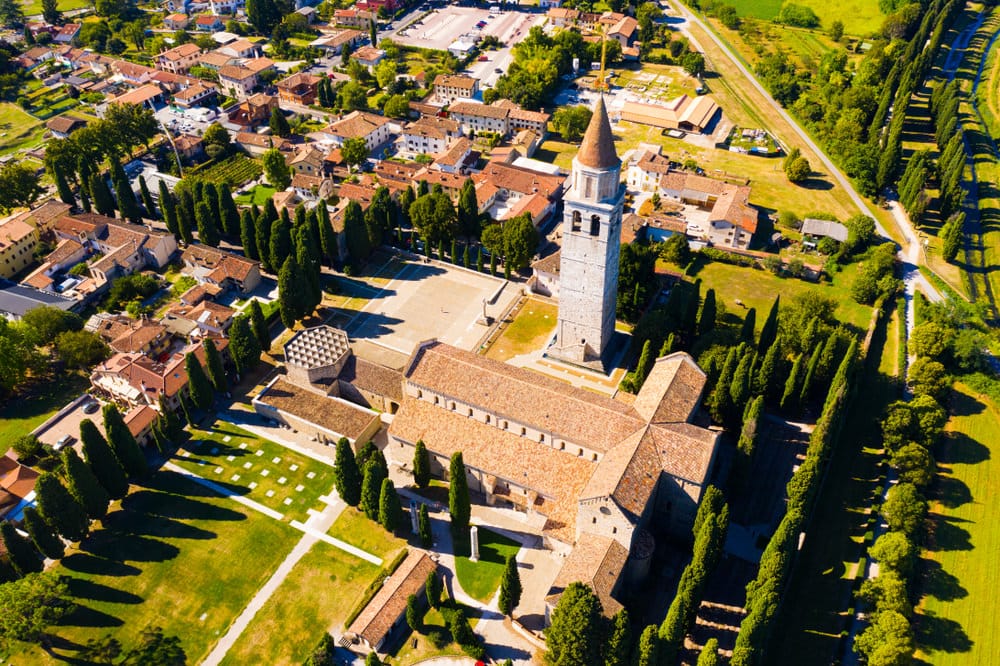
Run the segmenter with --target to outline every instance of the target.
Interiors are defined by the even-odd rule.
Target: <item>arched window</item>
[[[595,214],[591,216],[590,225],[590,235],[595,236],[599,235],[600,231],[600,223],[601,221],[599,216]]]
[[[581,229],[582,220],[581,222],[581,215],[579,211],[575,210],[572,214],[572,231],[579,232]]]

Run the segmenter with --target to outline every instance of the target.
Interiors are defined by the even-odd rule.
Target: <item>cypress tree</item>
[[[784,391],[780,403],[780,409],[788,411],[794,410],[797,406],[803,371],[803,360],[804,354],[799,354],[795,359],[790,373],[786,381]]]
[[[721,424],[727,422],[732,406],[730,389],[740,357],[738,347],[732,347],[729,352],[711,398],[709,410],[714,421]]]
[[[759,421],[763,411],[764,397],[759,395],[748,404],[743,417],[743,421],[737,446],[737,452],[732,475],[734,488],[740,488],[749,476],[757,443],[759,430]]]
[[[456,535],[463,534],[468,531],[471,512],[471,506],[465,466],[461,452],[455,452],[451,458],[449,472],[449,507],[452,529]]]
[[[754,346],[755,340],[755,326],[756,312],[755,308],[750,308],[747,312],[742,325],[740,335],[740,341]]]
[[[45,472],[36,480],[36,500],[39,512],[46,521],[56,532],[69,541],[78,541],[85,537],[89,530],[89,522],[85,510],[71,495],[55,475],[50,472]]]
[[[720,666],[721,663],[718,651],[718,640],[715,638],[710,638],[705,643],[699,655],[696,666]]]
[[[489,269],[491,277],[496,275],[497,258],[496,254],[490,253],[490,264]]]
[[[200,362],[193,352],[188,352],[185,357],[185,368],[188,378],[189,395],[194,406],[203,410],[209,409],[214,399],[213,386]]]
[[[601,604],[599,599],[590,587],[580,582],[573,582],[566,587],[551,615],[551,623],[546,633],[547,651],[545,657],[547,663],[583,665],[598,664],[602,653],[603,633],[602,628],[605,621],[601,614]]]
[[[302,316],[306,306],[302,284],[303,279],[301,271],[295,256],[289,256],[285,261],[279,273],[278,280],[278,290],[279,312],[282,322],[290,330]]]
[[[714,289],[709,288],[707,291],[704,299],[698,324],[698,332],[700,336],[704,336],[715,328],[716,322],[716,298]]]
[[[0,523],[0,539],[6,549],[9,561],[19,575],[23,577],[31,573],[37,573],[43,571],[43,562],[40,555],[31,541],[20,534],[10,522],[5,520]]]
[[[214,182],[209,181],[204,183],[202,187],[200,200],[208,205],[209,211],[217,233],[223,232],[220,204],[219,192],[218,188]]]
[[[484,259],[481,246],[477,246],[476,255],[476,270],[480,273],[484,272]]]
[[[52,175],[56,185],[60,200],[64,203],[74,206],[76,205],[75,198],[61,166],[54,162],[47,164],[46,168]]]
[[[775,297],[758,339],[758,352],[762,352],[770,348],[776,340],[778,328],[778,318],[780,303],[780,295]]]
[[[657,666],[659,659],[660,640],[658,634],[658,630],[656,625],[648,625],[641,633],[637,647],[637,657],[635,662],[636,666]]]
[[[820,345],[814,346],[806,368],[803,381],[800,389],[799,402],[804,405],[808,403],[816,378],[819,362],[823,349]]]
[[[108,404],[103,407],[104,424],[109,444],[115,455],[128,475],[134,477],[144,476],[148,470],[146,460],[138,444],[126,425],[120,412],[114,404]]]
[[[378,521],[386,531],[394,534],[402,522],[402,510],[399,498],[394,485],[391,479],[386,478],[382,481],[379,500]]]
[[[279,265],[275,267],[270,260],[270,239],[271,227],[278,218],[278,214],[272,199],[268,199],[262,212],[255,217],[257,250],[257,255],[262,264],[262,269],[269,273],[275,273],[281,266]]]
[[[429,454],[423,440],[418,440],[415,446],[413,464],[413,473],[414,481],[419,488],[426,488],[429,483],[431,474],[430,471],[430,463]]]
[[[426,504],[421,503],[418,512],[418,532],[422,547],[428,549],[432,547],[433,543],[433,537],[429,513]]]
[[[107,513],[110,500],[110,496],[101,485],[93,471],[81,460],[74,449],[67,447],[61,453],[65,477],[69,492],[84,509],[91,520],[102,520]]]
[[[111,166],[110,171],[118,208],[123,218],[135,223],[141,223],[141,213],[133,192],[119,160],[116,155],[110,158]]]
[[[95,172],[90,175],[90,191],[93,202],[94,209],[100,214],[110,217],[114,217],[116,209],[114,198],[105,180],[100,173]]]
[[[188,426],[194,426],[196,422],[194,418],[194,407],[191,403],[190,399],[182,392],[178,392],[178,398],[179,406],[184,417],[184,419]]]
[[[431,570],[428,575],[425,581],[425,592],[429,605],[433,608],[438,608],[441,606],[443,587],[442,582],[435,569]]]
[[[192,230],[195,226],[193,219],[193,214],[189,214],[188,209],[178,206],[177,219],[178,238],[188,245],[193,243],[194,239]]]
[[[335,456],[336,467],[334,469],[333,482],[341,499],[350,506],[357,506],[361,499],[361,473],[358,469],[358,464],[354,457],[354,453],[346,437],[341,437],[337,442],[337,450]]]
[[[655,358],[652,354],[652,341],[647,339],[644,343],[642,349],[634,374],[634,385],[636,392],[641,388],[645,381],[655,362]]]
[[[164,181],[160,179],[159,184],[159,204],[165,224],[169,232],[175,236],[175,238],[179,236],[179,231],[176,206],[173,196],[169,191]]]
[[[259,362],[261,351],[257,340],[252,331],[248,316],[244,314],[235,318],[229,332],[230,338],[230,352],[238,373],[243,377],[255,368]]]
[[[170,449],[170,439],[166,433],[166,425],[162,415],[153,420],[151,427],[151,433],[154,444],[159,452],[164,455],[167,455]]]
[[[214,215],[209,205],[205,201],[201,201],[195,204],[195,218],[198,231],[199,241],[204,244],[213,247],[218,247],[220,238],[215,224]]]
[[[768,397],[772,396],[775,391],[775,382],[777,375],[780,351],[780,344],[775,340],[768,348],[763,361],[753,383],[753,394]]]
[[[732,381],[730,385],[730,395],[732,402],[732,410],[730,414],[730,419],[731,423],[735,421],[735,417],[742,413],[751,394],[751,377],[750,372],[754,357],[754,353],[748,349],[744,353],[734,373]]]
[[[631,663],[629,659],[632,649],[632,633],[630,620],[626,609],[622,608],[612,617],[610,633],[605,654],[604,666],[627,666]]]
[[[463,267],[467,269],[470,268],[470,247],[468,243],[464,244],[462,263]]]
[[[270,349],[271,340],[266,321],[259,303],[255,298],[250,305],[250,319],[252,332],[256,338],[261,350],[265,351]]]
[[[381,493],[382,483],[385,478],[382,467],[374,460],[371,460],[365,465],[364,470],[361,494],[361,499],[359,507],[369,519],[377,521],[379,517],[379,502]]]
[[[344,224],[343,232],[350,261],[356,266],[362,264],[368,257],[371,251],[370,239],[364,223],[364,215],[360,206],[356,201],[350,201],[344,210],[343,216]]]
[[[700,294],[701,280],[695,280],[693,291],[689,292],[684,314],[682,328],[687,340],[690,341],[697,333],[699,306],[701,301]]]
[[[269,238],[269,256],[271,265],[279,268],[283,266],[287,258],[292,255],[291,224],[288,216],[287,209],[283,209],[279,218],[272,223]]]
[[[209,337],[204,339],[203,345],[205,350],[206,361],[208,377],[216,391],[225,392],[228,387],[228,381],[225,373],[220,355],[212,339]]]
[[[233,198],[230,187],[227,183],[222,183],[218,189],[219,212],[221,227],[226,235],[234,238],[241,234],[240,215]]]
[[[107,441],[90,419],[82,419],[80,427],[80,435],[85,461],[111,499],[122,499],[128,491],[128,481],[124,470]]]
[[[251,211],[245,208],[240,215],[240,236],[242,247],[247,258],[255,260],[259,258],[256,240],[256,230]]]
[[[296,240],[296,258],[302,272],[305,277],[304,302],[302,317],[309,316],[322,302],[321,277],[321,269],[318,257],[312,256],[316,248],[311,242],[309,230],[307,224],[297,228],[295,232]]]
[[[142,202],[147,214],[150,219],[156,219],[157,217],[156,208],[152,197],[145,180],[141,174],[138,179],[140,190],[140,194]]]
[[[34,506],[25,507],[23,526],[40,552],[47,558],[55,560],[61,559],[65,553],[65,546],[51,526],[39,513]]]
[[[658,357],[662,357],[666,356],[670,354],[674,351],[675,343],[675,337],[674,333],[670,333],[666,338],[660,350]]]
[[[522,594],[522,587],[515,555],[508,555],[506,558],[504,571],[502,575],[500,586],[500,591],[498,603],[499,609],[504,615],[511,617],[514,609],[519,604]]]
[[[159,401],[159,410],[164,426],[164,432],[170,440],[175,440],[180,438],[183,431],[183,425],[174,411],[170,409],[166,402],[165,395],[161,394]]]
[[[90,198],[86,190],[82,187],[80,187],[81,206],[84,212],[88,213],[92,213],[92,207]]]
[[[328,266],[332,267],[339,258],[339,250],[336,231],[334,231],[325,202],[323,202],[316,208],[317,214],[317,220],[318,232],[322,254]]]
[[[421,627],[421,621],[417,603],[417,598],[415,594],[410,594],[407,599],[405,613],[405,617],[407,624],[412,631],[417,632]]]

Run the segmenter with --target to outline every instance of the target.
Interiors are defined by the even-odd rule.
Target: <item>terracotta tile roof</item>
[[[184,134],[174,139],[174,145],[177,150],[183,152],[195,149],[203,144],[202,138],[194,135]]]
[[[139,105],[143,104],[156,97],[163,94],[163,92],[158,85],[150,83],[123,94],[110,100],[111,104],[124,104],[126,103]]]
[[[237,81],[244,81],[256,75],[255,71],[239,65],[225,65],[219,69],[219,76],[221,79],[225,79]]]
[[[505,119],[509,117],[510,109],[478,103],[464,101],[455,103],[449,106],[449,117],[456,115],[462,115],[474,117],[481,117],[497,119]]]
[[[439,183],[445,191],[452,190],[457,191],[463,186],[467,176],[456,174],[448,173],[434,169],[424,168],[414,174],[413,178],[414,182],[425,181],[431,186]]]
[[[175,304],[167,311],[176,317],[186,319],[216,329],[226,329],[238,311],[226,306],[209,301],[202,301],[192,307],[182,303]]]
[[[544,432],[603,453],[646,424],[635,410],[603,395],[570,386],[560,381],[437,342],[420,347],[406,375],[408,381],[427,390],[447,396],[459,397],[466,402],[514,421],[529,424]]]
[[[453,75],[439,74],[434,81],[434,86],[439,86],[459,88],[465,90],[471,91],[476,87],[478,80],[472,77],[461,75]]]
[[[547,113],[543,112],[537,112],[524,109],[517,107],[510,110],[510,119],[513,121],[519,120],[540,123],[544,124],[548,122],[551,116]]]
[[[542,272],[558,276],[560,272],[561,262],[561,250],[557,250],[556,252],[540,259],[531,264],[534,271],[538,272]]]
[[[45,126],[52,131],[62,133],[68,133],[75,129],[86,125],[88,121],[68,115],[53,118],[46,122]]]
[[[375,194],[375,188],[355,183],[344,182],[339,185],[338,195],[342,201],[355,201],[359,203],[363,209],[367,209],[368,206],[373,199]]]
[[[243,67],[255,73],[259,73],[274,66],[274,61],[265,57],[260,57],[247,60],[243,63]]]
[[[219,53],[214,51],[201,55],[200,62],[205,65],[220,68],[225,67],[235,60],[234,58],[226,54]]]
[[[206,277],[219,285],[228,278],[243,282],[259,262],[221,250],[200,244],[192,244],[187,246],[182,255],[182,261],[187,264],[209,270]]]
[[[212,300],[223,291],[219,286],[209,283],[199,283],[184,292],[179,298],[180,302],[193,305],[205,300]]]
[[[200,342],[185,348],[182,352],[175,353],[162,363],[136,353],[117,353],[96,367],[91,376],[91,382],[100,385],[102,377],[116,377],[124,381],[133,388],[137,396],[145,395],[148,402],[155,403],[162,392],[169,396],[173,396],[187,384],[187,375],[184,366],[185,353],[192,351],[202,364],[205,365],[205,352]],[[223,338],[214,341],[220,352],[228,347],[229,339]]]
[[[651,151],[644,151],[636,163],[638,168],[646,172],[662,174],[667,174],[670,170],[670,160],[668,156],[655,153]]]
[[[39,476],[38,472],[21,464],[5,455],[1,459],[4,463],[0,469],[0,487],[19,499],[23,500],[34,490],[35,482]]]
[[[175,61],[190,57],[200,52],[201,50],[199,46],[193,43],[186,43],[170,49],[161,53],[158,57],[166,60]]]
[[[353,440],[360,438],[374,421],[379,418],[377,414],[348,402],[330,397],[316,391],[299,386],[279,377],[255,400],[259,402],[295,416]]]
[[[23,240],[36,234],[36,229],[28,223],[16,218],[8,218],[6,221],[0,222],[0,249],[22,242]]]
[[[386,160],[377,161],[374,172],[380,180],[388,180],[395,181],[409,185],[413,182],[414,175],[421,170],[420,166],[414,163],[403,163]]]
[[[339,380],[348,382],[362,390],[388,398],[398,403],[402,401],[403,397],[402,383],[403,377],[401,372],[360,358],[352,354],[348,359],[338,376]]]
[[[205,85],[200,83],[196,83],[174,94],[175,99],[184,101],[197,99],[199,97],[215,90],[215,85]]]
[[[300,86],[315,87],[322,80],[321,77],[310,74],[306,72],[299,72],[274,83],[279,90],[283,89],[292,91],[296,89]]]
[[[404,129],[403,134],[408,135],[443,139],[450,135],[454,135],[460,132],[460,128],[459,123],[450,119],[433,116],[423,116],[416,121],[411,123]]]
[[[50,199],[31,211],[22,214],[23,220],[38,227],[47,227],[70,211],[70,206],[56,199]]]
[[[601,601],[603,616],[612,617],[624,606],[612,597],[611,593],[624,570],[629,552],[616,540],[593,534],[586,534],[566,558],[546,598],[546,602],[552,606],[556,606],[564,590],[573,582],[582,582],[591,588]]]
[[[610,497],[624,510],[630,514],[632,522],[637,522],[655,492],[663,468],[657,451],[648,432],[650,428],[645,428],[636,432],[608,452],[603,458],[579,498],[585,500]]]
[[[566,181],[566,177],[561,175],[553,175],[499,162],[489,162],[480,173],[473,176],[474,182],[489,181],[498,188],[513,191],[525,195],[538,193],[550,199],[558,195]]]
[[[380,646],[394,625],[405,612],[408,596],[421,594],[429,573],[436,570],[436,565],[423,550],[411,549],[403,562],[392,575],[387,578],[377,593],[351,625],[348,631],[363,638],[371,647]]]
[[[462,137],[452,142],[451,146],[437,156],[434,161],[435,164],[455,167],[461,164],[472,149],[473,145],[469,139]]]
[[[635,400],[634,407],[641,416],[652,423],[674,423],[687,422],[697,407],[702,395],[707,378],[704,372],[698,367],[690,356],[680,351],[657,359]],[[665,399],[668,394],[671,400]]]
[[[293,177],[291,182],[292,188],[307,190],[314,187],[319,188],[325,180],[321,177],[296,173]]]
[[[603,169],[617,167],[621,164],[617,154],[603,97],[600,96],[578,152],[575,159],[585,166],[597,169]]]
[[[385,55],[385,51],[368,45],[359,48],[352,53],[351,57],[357,60],[362,61],[375,62]]]
[[[569,455],[550,446],[468,417],[463,413],[447,410],[423,400],[405,397],[389,428],[389,435],[412,444],[422,439],[429,450],[447,459],[456,452],[461,451],[465,465],[495,477],[499,485],[514,484],[516,488],[507,493],[506,499],[536,511],[547,518],[544,533],[566,543],[575,542],[578,498],[598,464],[586,458]],[[468,384],[472,384],[479,377],[471,376]],[[527,488],[530,492],[526,496],[519,488]]]
[[[159,414],[156,410],[147,405],[141,405],[133,408],[126,413],[123,417],[124,422],[133,436],[137,437],[157,419]]]
[[[531,219],[535,221],[551,206],[551,202],[544,196],[540,194],[532,194],[521,198],[515,203],[506,214],[505,219],[511,219],[526,213],[530,215]]]
[[[158,337],[166,333],[166,328],[158,323],[145,320],[139,322],[123,317],[119,319],[109,319],[102,323],[96,331],[116,352],[128,353],[145,351],[146,347]]]
[[[240,144],[249,145],[266,148],[274,147],[281,151],[289,150],[293,144],[287,140],[269,135],[264,135],[251,132],[239,132],[235,138],[235,141]]]
[[[331,134],[344,138],[365,138],[381,126],[388,124],[390,120],[382,116],[360,111],[354,111],[329,125],[326,130]]]

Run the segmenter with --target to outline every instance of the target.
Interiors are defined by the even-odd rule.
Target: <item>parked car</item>
[[[486,55],[482,55],[477,59],[481,62],[485,62],[489,61],[489,57]]]

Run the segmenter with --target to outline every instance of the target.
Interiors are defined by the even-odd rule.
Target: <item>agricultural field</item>
[[[992,500],[1000,490],[1000,474],[992,449],[1000,439],[1000,412],[992,402],[964,385],[956,385],[950,407],[951,417],[946,427],[946,436],[935,452],[939,471],[929,517],[931,535],[921,560],[923,598],[916,612],[918,655],[924,662],[942,666],[992,662],[1000,649],[1000,608],[994,603],[993,594],[1000,583],[995,562],[1000,543],[1000,517]]]
[[[864,37],[878,30],[885,15],[878,9],[878,3],[871,0],[846,0],[836,3],[826,2],[822,0],[795,0],[795,4],[810,7],[820,19],[822,29],[827,29],[835,21],[839,20],[845,25],[845,34]],[[727,0],[726,4],[734,6],[741,17],[749,17],[770,21],[777,16],[783,4],[783,0]]]
[[[42,87],[21,96],[28,102],[26,109],[31,115],[41,120],[45,120],[65,112],[79,105],[79,101],[68,94],[68,88],[64,86],[59,86],[52,88]],[[23,100],[19,99],[19,104]]]
[[[249,181],[259,177],[264,172],[260,162],[242,153],[236,153],[219,162],[211,163],[199,168],[187,170],[192,174],[197,173],[197,175],[205,180],[217,183],[226,183],[232,188],[238,187]]]

